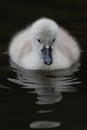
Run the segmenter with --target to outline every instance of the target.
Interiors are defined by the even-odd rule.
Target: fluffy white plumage
[[[46,70],[63,69],[69,67],[73,64],[79,59],[80,55],[80,49],[76,40],[65,30],[61,27],[54,21],[47,18],[43,18],[36,21],[30,26],[29,26],[15,35],[11,41],[9,48],[9,54],[11,58],[11,60],[17,64],[18,65],[26,69],[39,70]],[[44,46],[51,46],[52,48],[52,54],[53,62],[51,65],[47,65],[43,63],[43,59],[42,55],[41,50],[43,47]]]

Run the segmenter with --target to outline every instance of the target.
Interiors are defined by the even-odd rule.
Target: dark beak
[[[43,56],[43,62],[47,65],[51,65],[53,63],[52,54],[52,50],[51,46],[48,47],[44,46],[41,51]]]

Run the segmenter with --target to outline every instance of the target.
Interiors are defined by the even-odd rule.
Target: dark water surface
[[[38,129],[55,129],[66,130],[64,129],[71,130],[82,130],[82,129],[86,130],[87,128],[87,85],[86,80],[87,82],[86,73],[87,69],[86,68],[87,62],[86,60],[87,56],[83,54],[81,58],[80,62],[79,62],[67,69],[62,70],[50,71],[35,71],[25,70],[19,67],[12,63],[9,64],[8,54],[2,52],[0,55],[0,58],[3,59],[0,63],[0,130],[3,129],[14,130],[23,129],[21,130]]]
[[[56,0],[52,1],[48,0],[40,1],[41,0],[35,1],[22,1],[10,0],[6,1],[2,0],[0,2],[0,59],[0,130],[18,130],[45,129],[50,130],[48,129],[59,130],[87,130],[87,0],[65,0],[67,1],[62,0],[60,1]],[[26,25],[30,23],[41,16],[45,16],[54,19],[70,31],[76,37],[78,41],[82,51],[82,55],[79,62],[69,68],[64,70],[48,71],[35,71],[25,70],[19,67],[14,64],[9,62],[9,59],[7,51],[9,42],[12,35],[18,30],[22,29]]]

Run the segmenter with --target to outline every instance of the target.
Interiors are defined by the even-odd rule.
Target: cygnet
[[[53,20],[46,18],[41,18],[33,23],[32,25],[28,26],[23,30],[17,33],[12,39],[9,46],[9,51],[10,59],[15,63],[21,67],[26,69],[37,70],[49,70],[64,69],[69,67],[79,60],[80,56],[80,48],[77,42],[74,37],[73,37],[64,29]]]

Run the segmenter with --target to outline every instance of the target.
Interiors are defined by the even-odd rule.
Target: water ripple
[[[19,85],[21,85],[22,90],[23,89],[26,89],[27,91],[27,93],[36,93],[37,95],[37,99],[36,104],[44,105],[45,104],[53,104],[57,102],[59,102],[61,101],[63,97],[62,92],[76,92],[77,90],[77,85],[81,83],[78,79],[79,78],[75,77],[75,73],[79,71],[79,68],[80,64],[78,63],[74,65],[67,69],[62,70],[50,71],[38,71],[40,70],[36,71],[26,70],[19,67],[13,63],[11,63],[12,71],[14,71],[16,73],[16,77],[14,78],[9,77],[8,80],[11,82],[15,83]]]
[[[31,129],[32,128],[40,128],[38,129],[45,128],[53,128],[58,127],[62,124],[59,122],[47,121],[37,121],[30,124]]]

